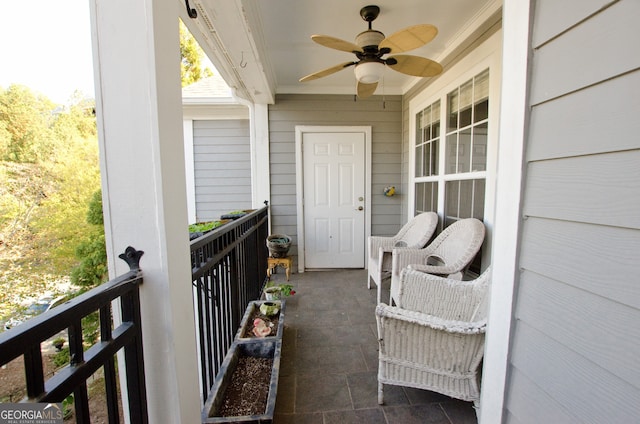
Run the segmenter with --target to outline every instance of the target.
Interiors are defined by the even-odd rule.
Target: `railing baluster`
[[[80,319],[76,319],[69,327],[68,332],[69,355],[70,361],[70,365],[73,366],[81,364],[84,360],[83,338],[82,333],[82,325]]]
[[[144,372],[144,366],[142,336],[140,329],[141,320],[139,290],[138,286],[121,298],[121,304],[123,321],[130,321],[138,328],[133,343],[126,345],[124,349],[127,384],[127,390],[130,407],[130,412],[131,422],[143,424],[147,424],[148,418]]]
[[[78,424],[91,423],[90,416],[88,400],[88,393],[87,388],[86,381],[83,381],[74,391],[75,415],[76,421]]]
[[[144,424],[148,422],[144,376],[144,364],[142,360],[142,347],[140,309],[138,286],[142,281],[138,262],[142,252],[128,247],[126,253],[119,256],[129,263],[131,272],[103,284],[53,309],[35,317],[12,329],[0,334],[0,366],[22,356],[24,360],[28,402],[59,403],[73,393],[75,406],[75,418],[77,423],[90,423],[90,413],[88,402],[87,382],[100,368],[104,369],[109,418],[109,424],[119,423],[118,398],[115,359],[117,352],[125,348],[125,370],[129,381],[136,381],[135,385],[129,384],[129,413],[132,422]],[[45,381],[42,362],[41,343],[66,329],[69,336],[70,363]],[[85,350],[82,331],[82,318],[98,311],[100,315],[100,341]],[[112,328],[111,302],[120,298],[123,304],[123,323],[116,328]]]
[[[24,358],[27,392],[28,399],[34,399],[41,395],[44,391],[44,374],[43,370],[41,348],[39,342],[37,345],[27,350],[24,354]]]
[[[212,383],[232,342],[248,302],[259,297],[266,277],[267,255],[266,239],[268,232],[268,208],[264,207],[217,229],[191,242],[192,279],[196,292],[194,296],[194,305],[198,311],[199,349],[201,372],[202,400],[206,400]]]
[[[116,371],[115,361],[112,356],[105,364],[103,368],[105,379],[105,389],[107,400],[107,404],[109,424],[119,424],[120,420],[119,418],[118,397],[118,393]]]

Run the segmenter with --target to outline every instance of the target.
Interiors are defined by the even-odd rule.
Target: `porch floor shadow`
[[[310,271],[292,274],[289,280],[297,293],[286,300],[285,327],[274,424],[327,424],[331,423],[404,424],[420,423],[453,424],[478,423],[473,404],[428,391],[385,384],[385,406],[377,404],[377,370],[378,347],[375,314],[376,288],[366,289],[367,270]],[[382,301],[387,303],[389,298],[389,279],[383,282]],[[285,282],[284,271],[279,270],[270,280],[277,282]]]

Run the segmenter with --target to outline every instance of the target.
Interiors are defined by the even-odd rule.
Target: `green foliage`
[[[76,256],[81,262],[71,270],[71,280],[73,284],[86,288],[92,288],[102,283],[107,273],[107,259],[104,234],[95,234],[78,244],[76,251]]]
[[[69,346],[63,348],[54,355],[53,362],[56,369],[58,369],[65,366],[69,364],[70,358]]]
[[[101,190],[97,190],[93,195],[89,204],[87,215],[87,222],[92,225],[103,226],[104,222],[103,214],[102,201],[102,195]]]
[[[94,193],[89,204],[86,221],[94,227],[84,236],[84,240],[76,246],[75,256],[79,260],[79,264],[71,270],[71,282],[86,289],[94,287],[102,283],[108,271],[107,266],[107,258],[103,222],[102,199],[101,190]]]
[[[92,139],[97,137],[97,131],[94,113],[95,107],[95,100],[83,98],[80,92],[76,91],[72,97],[72,104],[68,106],[64,112],[58,114],[53,126],[53,130],[58,140],[68,140],[78,137],[85,139]]]
[[[295,294],[296,293],[293,289],[293,285],[287,284],[277,284],[273,282],[269,281],[265,286],[265,289],[271,288],[273,291],[273,289],[277,289],[279,291],[280,297],[287,297]]]
[[[57,287],[68,283],[70,271],[77,262],[75,252],[78,241],[94,231],[95,225],[88,223],[86,217],[86,207],[93,194],[100,186],[95,118],[93,114],[93,100],[86,100],[78,93],[72,105],[64,108],[55,105],[49,100],[33,93],[26,87],[14,85],[5,90],[0,88],[0,247],[0,320],[30,297],[36,298],[46,292],[60,293],[65,290]]]
[[[64,399],[62,403],[63,405],[63,420],[67,420],[68,419],[73,415],[74,409],[74,396],[75,395],[71,394]]]
[[[179,21],[180,41],[181,65],[181,79],[183,87],[195,83],[201,79],[212,75],[212,71],[208,68],[202,69],[202,58],[205,56],[203,51],[181,20]]]
[[[204,232],[209,231],[223,225],[223,221],[209,221],[211,222],[199,223],[189,225],[189,232],[193,233],[194,232]]]
[[[0,92],[0,122],[4,122],[0,128],[0,150],[3,154],[2,159],[20,163],[31,163],[40,162],[49,158],[53,145],[53,137],[51,129],[51,124],[55,119],[54,115],[55,105],[46,98],[35,94],[27,87],[19,85],[12,85],[7,89]]]
[[[99,337],[100,323],[100,319],[99,312],[95,311],[82,319],[83,335],[83,342],[85,350],[89,347],[93,345],[97,342]]]

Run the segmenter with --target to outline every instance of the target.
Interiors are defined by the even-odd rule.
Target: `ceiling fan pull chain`
[[[384,74],[383,73],[382,80],[382,102],[383,110],[386,109],[385,92]],[[385,69],[386,71],[386,68]]]

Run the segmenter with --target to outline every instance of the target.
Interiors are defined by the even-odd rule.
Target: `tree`
[[[183,87],[199,81],[201,79],[212,75],[212,71],[208,68],[202,69],[202,60],[204,56],[204,52],[202,49],[181,20],[179,22],[181,63],[181,79]]]
[[[80,91],[76,90],[70,100],[70,105],[63,110],[59,110],[54,121],[53,130],[58,140],[68,140],[74,137],[78,137],[86,139],[95,139],[97,136],[97,132],[95,114],[95,100],[85,97]]]
[[[33,163],[40,162],[49,157],[52,147],[51,125],[54,120],[54,113],[55,105],[46,97],[34,94],[27,86],[13,84],[7,90],[0,92],[0,120],[3,124],[0,128],[0,147],[4,153],[2,159],[22,163]]]
[[[79,94],[73,104],[64,108],[56,105],[45,97],[34,94],[26,87],[14,85],[5,90],[0,90],[0,320],[15,309],[28,297],[56,291],[61,283],[68,282],[70,270],[78,263],[75,254],[78,240],[97,231],[96,226],[86,221],[86,208],[92,195],[100,186],[96,124],[93,113],[94,101],[86,99]],[[103,233],[97,235],[95,239],[104,238]]]
[[[91,288],[103,282],[107,273],[107,258],[105,242],[105,237],[103,225],[102,195],[100,189],[93,194],[92,198],[89,204],[87,215],[87,223],[91,224],[93,228],[85,237],[85,239],[76,247],[76,256],[80,262],[71,272],[71,279],[73,283],[87,289]]]

